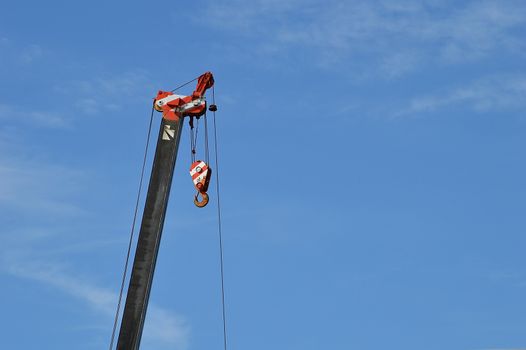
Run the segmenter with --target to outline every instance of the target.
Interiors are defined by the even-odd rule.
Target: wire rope
[[[205,132],[204,130],[205,135],[204,139],[205,145],[205,163],[208,164],[209,164],[209,145],[208,126],[208,121],[207,114],[205,111],[204,120],[204,126]]]
[[[138,190],[127,251],[121,283],[118,301],[115,316],[109,350],[113,349],[121,306],[125,284],[130,258],[136,223],[140,199],[143,185],[145,168],[146,164],[151,134],[154,112],[154,108],[152,107],[147,136]],[[223,340],[224,350],[227,350],[227,332],[226,311],[225,294],[224,271],[224,255],[222,230],[221,209],[220,193],[217,136],[216,114],[214,110],[213,112],[214,151],[215,155],[217,204],[220,267],[221,291],[222,318],[223,328]],[[205,162],[209,163],[209,153],[208,130],[207,116],[205,112],[204,118],[205,138]],[[197,145],[199,124],[197,119],[196,123],[195,134],[193,128],[190,130],[192,151],[194,152]],[[195,78],[171,90],[171,93],[199,79]],[[212,102],[215,106],[215,90],[212,86]],[[195,157],[195,153],[193,153],[193,158]]]
[[[190,133],[190,142],[191,148],[190,146],[191,160],[193,164],[195,161],[195,152],[194,139],[194,135],[193,126],[192,123],[189,129]]]
[[[183,87],[197,80],[200,77],[197,77],[177,87],[170,91],[173,92],[174,92]]]
[[[227,334],[226,311],[225,298],[224,275],[224,262],[222,228],[220,196],[219,171],[217,137],[216,114],[215,110],[213,113],[214,144],[216,175],[217,208],[218,222],[218,232],[220,256],[220,267],[221,289],[222,316],[223,326],[223,340],[224,350],[227,350]],[[212,102],[215,106],[215,91],[213,86],[212,89]]]

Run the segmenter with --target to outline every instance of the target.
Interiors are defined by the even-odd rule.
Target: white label
[[[165,125],[164,128],[162,139],[165,140],[173,140],[175,137],[175,130],[171,129],[171,126],[169,125]]]

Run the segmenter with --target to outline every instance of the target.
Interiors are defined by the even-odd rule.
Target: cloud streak
[[[60,113],[55,111],[28,111],[24,110],[22,111],[18,108],[12,105],[6,104],[0,104],[0,120],[7,122],[10,124],[20,124],[20,123],[28,125],[55,129],[61,129],[69,127],[72,121]]]
[[[456,106],[464,109],[468,109],[477,112],[487,112],[511,110],[522,110],[526,109],[526,76],[522,75],[502,75],[498,76],[487,77],[470,83],[464,86],[457,87],[450,90],[413,98],[405,108],[395,114],[395,117],[433,112],[438,110]]]
[[[3,266],[5,272],[13,276],[38,282],[54,288],[63,293],[82,301],[89,307],[104,314],[107,320],[114,316],[117,299],[117,294],[109,289],[100,287],[90,283],[85,279],[68,273],[59,265],[42,262],[24,263],[4,259]],[[184,350],[188,347],[189,327],[183,318],[155,305],[150,305],[144,332],[145,341],[156,345],[155,347],[167,346],[172,349]],[[108,322],[108,331],[111,323]]]
[[[88,308],[102,315],[108,326],[105,331],[110,332],[117,299],[117,292],[92,282],[89,276],[84,276],[70,272],[76,262],[70,258],[86,251],[98,251],[103,247],[121,240],[115,237],[99,236],[85,227],[72,235],[78,225],[83,226],[83,220],[89,220],[89,214],[76,198],[89,184],[86,173],[78,168],[52,163],[48,161],[25,155],[18,149],[14,159],[9,151],[17,146],[0,138],[1,149],[0,156],[0,207],[3,211],[5,220],[1,234],[2,240],[0,247],[0,274],[5,274],[50,287],[80,302],[79,307]],[[144,334],[144,342],[152,344],[152,348],[186,349],[189,335],[189,327],[183,318],[167,310],[153,304],[149,308]],[[17,218],[13,223],[6,219],[10,216]],[[85,231],[90,232],[89,238],[84,236]],[[28,222],[23,221],[26,216],[31,217]]]
[[[95,75],[82,77],[86,67],[77,66],[74,79],[61,79],[54,83],[49,83],[45,88],[50,88],[53,93],[52,99],[38,100],[42,93],[36,95],[29,109],[19,107],[27,105],[27,101],[5,100],[0,100],[0,121],[4,121],[12,125],[29,125],[33,127],[59,129],[72,127],[75,121],[75,116],[94,116],[104,113],[111,113],[129,109],[130,104],[139,101],[151,100],[151,94],[154,89],[147,72],[137,69],[123,72],[119,74],[109,74],[99,73]],[[4,74],[10,79],[10,72],[23,69],[39,74],[51,64],[57,63],[48,61],[53,55],[41,45],[25,43],[15,43],[6,37],[0,37],[0,76]],[[18,95],[28,96],[25,90]],[[56,103],[50,104],[50,100]]]
[[[85,175],[81,171],[64,166],[51,164],[35,159],[22,159],[14,160],[7,156],[0,154],[0,205],[6,210],[29,212],[33,212],[34,218],[47,216],[60,217],[76,217],[83,214],[85,211],[71,201],[66,199],[73,195],[71,188],[81,188]]]
[[[31,44],[27,43],[23,44],[19,44],[14,42],[7,37],[3,36],[0,39],[0,58],[2,63],[19,64],[26,66],[34,63],[38,61],[46,55],[46,51],[41,45],[33,43]]]
[[[442,64],[468,62],[503,53],[524,54],[525,48],[522,38],[526,23],[526,3],[519,1],[472,1],[461,3],[449,1],[403,1],[394,3],[390,1],[330,1],[322,3],[313,1],[250,1],[231,0],[227,4],[211,5],[208,11],[213,25],[220,29],[238,33],[263,46],[277,48],[269,51],[291,51],[297,48],[310,49],[327,65],[335,63],[362,61],[366,58],[366,64],[375,66],[379,72],[389,77],[397,77],[429,63]]]
[[[90,306],[100,311],[110,314],[115,304],[115,294],[105,289],[88,284],[84,280],[67,275],[59,266],[40,262],[32,264],[12,263],[5,264],[6,272],[13,276],[20,278],[28,279],[42,283],[60,290],[67,294],[87,302]]]
[[[151,91],[154,91],[153,85],[150,81],[146,72],[137,70],[138,71],[131,71],[118,75],[100,76],[82,80],[73,80],[56,86],[54,90],[65,96],[78,111],[85,115],[94,115],[102,113],[115,112],[126,110],[132,101],[143,101],[151,98]]]

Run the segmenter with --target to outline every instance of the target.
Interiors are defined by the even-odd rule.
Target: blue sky
[[[152,101],[158,90],[168,90],[209,70],[215,74],[224,237],[229,349],[285,349],[526,350],[525,188],[526,104],[526,3],[522,1],[334,1],[285,0],[176,2],[171,4],[89,1],[9,2],[0,6],[0,278],[1,349],[108,349]],[[182,140],[141,349],[209,350],[222,348],[216,203],[201,211],[193,206],[188,132]]]

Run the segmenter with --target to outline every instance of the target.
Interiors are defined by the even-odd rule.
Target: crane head
[[[212,72],[206,72],[198,78],[197,86],[192,95],[187,96],[183,95],[178,95],[168,91],[159,91],[154,100],[154,109],[163,113],[163,118],[170,120],[177,120],[186,116],[197,117],[203,115],[206,111],[206,100],[204,95],[207,89],[211,88],[214,83]]]

